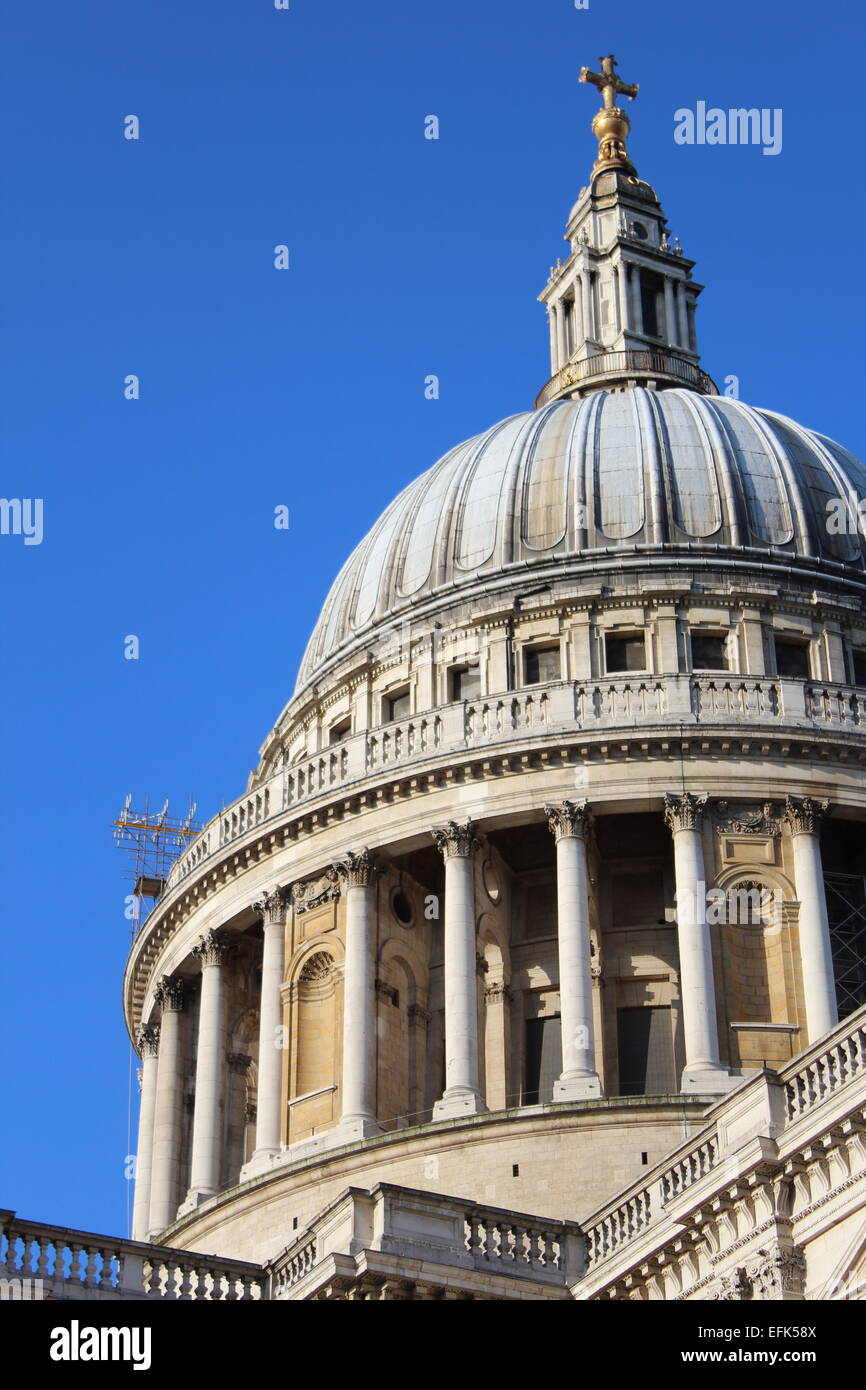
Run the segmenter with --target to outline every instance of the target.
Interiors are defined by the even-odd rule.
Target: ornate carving
[[[365,848],[359,853],[348,853],[345,858],[335,863],[334,868],[336,872],[345,882],[346,888],[359,887],[367,887],[371,881],[372,875],[377,871],[375,863],[369,850]]]
[[[801,798],[786,797],[784,812],[784,818],[790,829],[792,834],[816,832],[822,818],[829,813],[829,802],[825,800],[816,800],[808,796]]]
[[[296,913],[301,914],[327,902],[339,899],[341,892],[338,872],[334,866],[329,866],[317,877],[294,883],[291,887],[291,900]]]
[[[192,949],[192,954],[198,956],[201,961],[202,968],[220,967],[225,964],[228,954],[233,948],[233,943],[221,932],[210,930],[203,934],[199,941]]]
[[[491,1005],[500,1003],[505,1004],[510,1002],[512,998],[512,992],[508,984],[504,981],[498,981],[492,983],[484,989],[484,995],[485,1004]]]
[[[588,826],[590,813],[588,803],[585,799],[578,802],[564,800],[558,805],[544,805],[544,811],[548,821],[548,825],[557,842],[564,838],[584,838]]]
[[[476,951],[476,974],[483,978],[487,973],[489,969],[489,963],[485,958],[482,953]]]
[[[252,1059],[249,1055],[232,1052],[227,1054],[227,1064],[231,1070],[241,1073],[245,1073],[252,1064]]]
[[[717,1301],[747,1301],[751,1296],[751,1285],[742,1267],[738,1267],[721,1278],[713,1298]]]
[[[175,976],[164,975],[157,986],[154,994],[155,1000],[160,1006],[162,1011],[179,1012],[183,1011],[185,1004],[185,983],[183,979]]]
[[[286,889],[278,886],[265,893],[262,898],[253,903],[253,909],[262,916],[265,925],[284,924],[290,896]]]
[[[474,834],[474,825],[471,819],[461,824],[452,820],[447,822],[444,827],[433,827],[430,832],[437,846],[444,858],[470,858],[479,843]]]
[[[139,1028],[137,1036],[137,1050],[142,1060],[149,1058],[155,1058],[158,1054],[159,1035],[160,1029],[158,1023],[150,1025],[144,1025]]]
[[[334,963],[332,957],[325,952],[320,951],[311,955],[305,963],[298,977],[298,983],[322,983],[330,978]]]
[[[680,796],[666,794],[664,801],[664,819],[672,834],[682,830],[699,830],[707,800],[706,796],[696,796],[690,793],[685,793]]]
[[[407,1011],[407,1017],[410,1024],[416,1026],[421,1026],[425,1027],[430,1022],[431,1016],[430,1012],[418,1003],[409,1004]]]
[[[723,800],[716,803],[716,826],[718,833],[751,834],[775,837],[781,834],[780,818],[780,809],[770,801],[764,802],[759,807],[740,806],[735,809],[729,802]]]
[[[760,1250],[755,1261],[746,1268],[746,1276],[752,1288],[752,1297],[763,1300],[784,1300],[787,1295],[802,1295],[805,1287],[806,1262],[803,1250],[796,1246],[784,1248],[778,1246],[770,1250]]]

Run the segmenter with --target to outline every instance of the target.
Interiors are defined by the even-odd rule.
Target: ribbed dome
[[[620,392],[599,392],[510,417],[452,450],[398,496],[351,555],[331,589],[301,664],[297,688],[307,685],[323,662],[384,619],[395,619],[435,592],[449,592],[512,567],[525,568],[585,554],[671,545],[693,549],[749,546],[817,560],[825,559],[863,569],[866,555],[861,535],[827,530],[828,501],[842,498],[852,509],[866,494],[866,467],[844,448],[782,416],[729,399],[674,389],[658,392],[635,388]]]

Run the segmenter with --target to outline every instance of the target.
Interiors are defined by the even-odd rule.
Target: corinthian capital
[[[664,819],[672,834],[682,830],[699,830],[707,800],[706,796],[696,796],[690,793],[685,793],[681,796],[665,795],[664,806]]]
[[[544,805],[544,811],[548,820],[548,825],[557,842],[565,838],[584,838],[590,815],[589,806],[586,800],[575,802],[565,800],[557,805]]]
[[[162,1012],[180,1012],[184,1009],[185,1001],[185,984],[182,978],[164,975],[157,986],[154,995],[156,1002],[160,1005]]]
[[[211,967],[218,967],[224,965],[228,954],[232,947],[231,941],[221,932],[210,930],[200,938],[198,943],[192,948],[192,954],[200,957],[202,968]]]
[[[158,1056],[159,1032],[159,1024],[144,1025],[139,1028],[137,1036],[137,1049],[142,1060]]]
[[[430,833],[444,858],[469,858],[477,847],[478,842],[474,834],[474,824],[470,819],[461,825],[452,820],[447,822],[445,826],[432,828]]]
[[[280,887],[276,887],[268,892],[253,904],[253,908],[263,919],[265,925],[281,924],[285,922],[289,896],[286,889]]]
[[[347,888],[368,886],[373,875],[376,871],[376,866],[370,851],[366,848],[358,853],[348,853],[345,858],[335,863],[334,867],[337,873],[345,882]]]
[[[802,798],[787,797],[783,814],[792,834],[817,832],[820,822],[824,816],[829,813],[829,802],[825,800],[816,800],[807,796]]]

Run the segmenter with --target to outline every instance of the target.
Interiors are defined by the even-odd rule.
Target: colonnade
[[[593,273],[585,269],[571,282],[572,298],[560,297],[548,304],[552,374],[565,366],[581,343],[598,340]],[[662,276],[664,313],[659,315],[660,336],[667,347],[687,352],[694,352],[690,320],[686,278],[658,273]],[[613,268],[613,289],[617,315],[616,332],[645,336],[640,264],[621,259]]]
[[[587,833],[590,812],[587,803],[565,801],[544,808],[556,845],[558,950],[562,1046],[561,1073],[553,1088],[555,1101],[587,1100],[601,1095],[593,1014]],[[706,799],[687,793],[665,796],[664,816],[673,838],[677,929],[685,1062],[681,1086],[684,1092],[719,1093],[735,1081],[720,1061],[711,940],[707,918],[702,823]],[[478,844],[473,823],[450,821],[430,832],[444,860],[444,960],[445,1088],[433,1111],[434,1120],[485,1112],[479,1067],[474,857]],[[142,1240],[156,1236],[178,1216],[182,1119],[181,1022],[188,986],[177,976],[162,978],[153,996],[160,1016],[141,1029],[142,1085],[133,1236]],[[335,1144],[376,1134],[376,925],[373,856],[366,850],[348,855],[332,867],[346,899],[341,1098],[341,1119],[329,1138]],[[231,937],[209,930],[192,949],[202,966],[189,1190],[180,1209],[187,1212],[220,1190],[226,1064],[226,972],[232,949]],[[255,904],[264,932],[261,987],[255,1153],[244,1175],[266,1170],[280,1153],[283,1103],[282,988],[284,982],[286,921],[292,892],[278,887]],[[784,814],[792,839],[800,913],[800,942],[809,1040],[814,1041],[837,1022],[832,959],[817,828],[824,808],[810,799],[787,799]]]

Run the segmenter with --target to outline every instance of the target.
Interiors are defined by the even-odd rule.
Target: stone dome
[[[329,660],[360,644],[380,622],[393,622],[439,595],[512,583],[516,572],[605,553],[669,550],[678,552],[740,550],[784,552],[790,562],[824,563],[862,572],[866,555],[862,536],[852,526],[828,527],[828,505],[840,498],[849,517],[866,493],[866,467],[841,445],[780,415],[727,398],[678,389],[656,391],[635,387],[625,391],[600,391],[511,416],[451,450],[393,501],[349,558],[331,588],[301,663],[297,691],[312,683]]]

